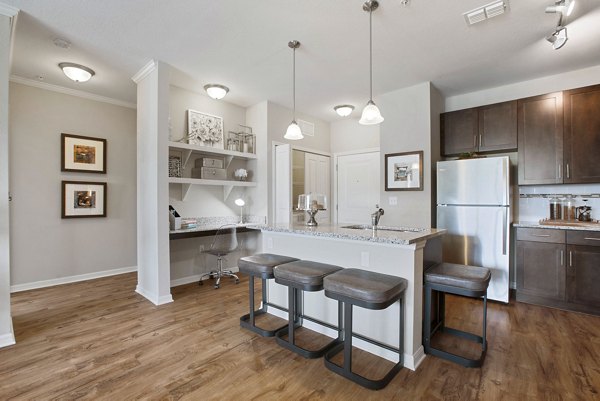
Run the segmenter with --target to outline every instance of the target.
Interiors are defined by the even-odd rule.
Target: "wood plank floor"
[[[556,310],[513,302],[509,305],[490,303],[488,315],[489,350],[483,369],[469,369],[432,357],[427,357],[416,373],[405,369],[383,390],[375,392],[363,388],[336,375],[325,368],[322,360],[306,360],[276,345],[275,340],[262,338],[240,328],[239,316],[247,312],[247,279],[236,285],[226,280],[218,291],[207,285],[200,287],[194,284],[173,288],[174,303],[156,307],[134,292],[136,281],[135,273],[13,294],[13,318],[17,344],[0,350],[0,400],[21,399],[95,399],[127,400],[134,399],[236,400],[306,400],[310,399],[351,400],[600,400],[600,317]],[[480,303],[457,297],[447,297],[448,325],[473,331],[480,330]],[[357,351],[358,367],[362,372],[376,373],[384,364]],[[463,344],[455,343],[465,352],[470,352]],[[449,344],[455,340],[440,339]]]

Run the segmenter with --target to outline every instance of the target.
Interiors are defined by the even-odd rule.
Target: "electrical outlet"
[[[398,203],[398,198],[395,196],[390,196],[388,199],[390,207],[391,206],[396,206]]]
[[[370,256],[369,252],[361,252],[361,267],[363,267],[368,268],[370,263],[369,258],[370,260]]]

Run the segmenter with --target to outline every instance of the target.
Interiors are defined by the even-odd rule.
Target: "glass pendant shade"
[[[284,136],[285,139],[292,140],[299,140],[304,138],[304,137],[299,126],[295,120],[293,120],[288,127]]]
[[[384,121],[384,119],[381,114],[378,108],[372,100],[370,100],[365,107],[362,112],[361,118],[359,121],[360,124],[365,125],[372,125],[379,124]]]

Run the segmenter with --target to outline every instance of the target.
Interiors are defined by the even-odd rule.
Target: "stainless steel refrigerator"
[[[509,158],[505,156],[465,160],[443,161],[437,163],[437,227],[446,229],[447,233],[443,238],[443,260],[447,262],[487,267],[491,269],[492,275],[487,298],[507,303],[509,298],[509,243],[511,216],[509,174]]]

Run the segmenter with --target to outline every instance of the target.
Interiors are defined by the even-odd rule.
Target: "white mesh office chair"
[[[215,280],[214,286],[217,290],[220,286],[221,277],[230,277],[235,279],[235,283],[238,284],[239,280],[238,276],[231,270],[223,270],[223,257],[234,251],[238,248],[237,233],[237,226],[233,224],[220,226],[215,235],[212,243],[210,249],[202,252],[217,256],[217,269],[204,274],[200,277],[199,284],[203,285],[203,278],[208,277],[216,279]]]

